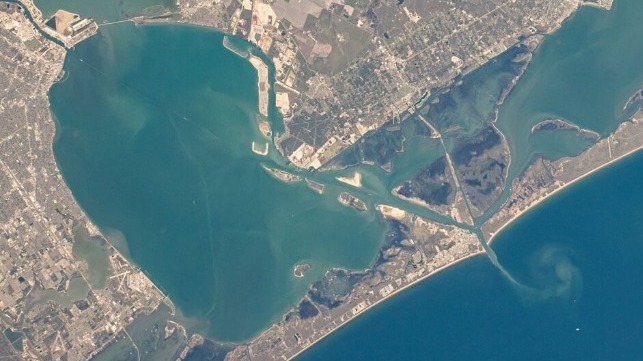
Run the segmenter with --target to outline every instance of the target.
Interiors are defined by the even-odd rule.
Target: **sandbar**
[[[336,177],[337,180],[341,182],[352,186],[357,188],[361,188],[362,186],[362,176],[360,172],[355,172],[353,176],[349,178],[350,177]]]

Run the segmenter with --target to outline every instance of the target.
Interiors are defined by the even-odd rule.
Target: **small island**
[[[590,139],[596,142],[600,140],[601,136],[597,132],[581,128],[575,124],[561,119],[546,119],[534,125],[531,129],[531,134],[544,131],[575,131],[579,133],[587,139]]]
[[[307,186],[314,191],[319,194],[323,194],[325,187],[325,185],[324,184],[313,181],[307,178],[305,180]]]
[[[302,179],[303,178],[299,176],[279,169],[269,167],[262,163],[262,167],[270,174],[274,177],[286,183],[296,183],[301,181]]]
[[[294,276],[300,278],[304,277],[305,273],[311,268],[310,264],[306,263],[302,263],[300,264],[296,264],[293,270]]]
[[[269,139],[273,138],[272,137],[272,131],[270,123],[263,117],[260,115],[256,115],[256,119],[259,129],[263,136]]]
[[[343,192],[339,194],[338,198],[337,198],[340,203],[345,206],[349,206],[357,210],[358,211],[363,212],[367,210],[368,209],[366,205],[363,201],[356,197],[346,192]]]

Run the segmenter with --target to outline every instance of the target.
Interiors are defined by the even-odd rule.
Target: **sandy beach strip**
[[[366,313],[366,311],[371,310],[378,305],[388,300],[394,296],[419,283],[442,272],[443,271],[466,260],[485,253],[483,250],[466,256],[438,268],[395,290],[386,296],[369,305],[353,317],[348,319],[340,325],[336,326],[327,333],[316,340],[307,345],[296,353],[286,359],[288,360],[292,360],[324,339],[335,332],[339,329]]]
[[[609,166],[618,161],[643,149],[643,144],[603,164],[592,170],[587,172],[572,180],[559,186],[550,193],[546,194],[523,210],[519,211],[514,215],[504,224],[493,233],[487,243],[491,244],[495,237],[507,227],[514,223],[517,219],[559,192],[580,181],[600,170]]]

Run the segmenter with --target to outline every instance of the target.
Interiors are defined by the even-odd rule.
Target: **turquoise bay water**
[[[643,163],[643,154],[639,154],[606,169],[563,192],[527,214],[499,235],[493,245],[501,263],[524,287],[513,286],[484,256],[474,258],[447,270],[362,316],[301,356],[299,360],[419,360],[637,360],[643,357],[641,313],[643,294],[640,282],[643,271],[642,209],[643,197],[639,176]],[[604,135],[615,129],[624,116],[623,105],[643,83],[642,47],[640,41],[643,2],[632,0],[616,0],[612,12],[584,8],[542,44],[524,75],[500,109],[497,125],[508,137],[512,153],[511,179],[518,175],[536,153],[556,157],[576,154],[582,150],[580,136],[571,131],[530,134],[531,126],[546,118],[563,118]],[[487,216],[502,204],[503,196],[490,211]]]
[[[302,185],[286,185],[271,178],[259,165],[285,165],[272,146],[270,155],[264,159],[250,152],[251,141],[264,141],[256,128],[256,74],[251,65],[221,47],[222,35],[192,27],[120,24],[102,28],[100,34],[78,45],[68,55],[65,65],[67,77],[50,90],[52,109],[58,123],[54,149],[59,166],[77,201],[102,230],[164,289],[186,316],[206,320],[208,334],[220,340],[239,341],[248,339],[278,319],[329,267],[365,268],[371,263],[386,227],[372,210],[375,203],[386,203],[445,222],[446,218],[391,197],[390,189],[413,174],[440,151],[434,144],[421,139],[409,140],[390,174],[376,167],[364,166],[340,172],[303,174],[328,185],[322,197]],[[643,10],[637,0],[620,0],[611,13],[585,8],[539,48],[531,65],[501,109],[497,125],[508,136],[512,150],[511,178],[517,175],[535,152],[558,157],[580,152],[586,144],[574,132],[558,132],[554,137],[528,134],[532,125],[547,117],[560,117],[605,135],[617,126],[625,100],[643,83],[640,48],[635,45],[641,24],[635,15]],[[516,316],[529,325],[550,314],[555,327],[570,296],[543,299],[511,289],[484,257],[479,257],[454,268],[358,320],[303,357],[331,360],[336,348],[339,356],[364,338],[377,343],[376,354],[354,355],[356,359],[388,359],[388,338],[392,349],[403,348],[410,360],[430,353],[422,344],[426,343],[437,350],[438,359],[476,358],[476,349],[494,341],[498,328],[509,327]],[[564,248],[555,239],[549,248],[524,251],[524,257],[536,257],[535,275],[523,270],[521,254],[522,240],[496,243],[502,262],[528,284],[555,290],[561,276],[570,280],[574,296],[578,292],[576,251],[571,234]],[[348,189],[369,204],[368,213],[361,214],[337,204],[336,195],[347,188],[334,181],[336,175],[351,175],[356,169],[364,174],[364,189]],[[313,266],[303,279],[293,278],[292,267],[303,261]],[[86,14],[102,20],[120,19],[125,13],[109,10]],[[516,340],[516,348],[504,348],[506,357],[517,356],[528,347],[525,340]],[[519,247],[515,259],[512,248],[503,249],[505,243]],[[465,347],[454,345],[466,338],[473,342]],[[487,113],[488,102],[473,105]],[[418,348],[405,345],[403,341],[419,342]],[[450,325],[453,318],[462,317],[463,323]],[[451,358],[448,346],[459,348]],[[397,306],[415,311],[405,315]],[[512,330],[530,336],[526,329]],[[376,331],[384,328],[396,335]]]
[[[256,72],[250,64],[222,47],[222,35],[201,28],[172,26],[135,26],[131,24],[119,24],[103,29],[100,34],[78,45],[68,54],[65,65],[67,79],[51,87],[50,98],[53,112],[58,123],[54,151],[61,170],[75,197],[90,217],[109,235],[119,231],[125,237],[129,255],[167,292],[184,314],[209,321],[208,334],[220,340],[240,341],[250,338],[273,322],[301,297],[312,282],[320,278],[329,267],[338,266],[356,269],[367,267],[374,256],[386,226],[371,212],[361,214],[338,203],[333,192],[321,197],[302,184],[287,185],[272,178],[261,167],[261,162],[273,163],[272,158],[261,158],[250,151],[251,140],[262,141],[254,119],[257,103]],[[293,277],[293,266],[300,262],[311,263],[312,269],[301,279]]]
[[[57,10],[61,9],[76,13],[84,17],[91,17],[99,23],[121,20],[147,13],[154,14],[154,11],[173,9],[176,7],[176,0],[134,0],[136,1],[122,0],[34,0],[34,4],[41,10],[44,18],[48,18],[54,14]]]
[[[302,361],[325,360],[488,360],[500,361],[639,360],[643,357],[643,325],[641,276],[643,272],[643,208],[643,192],[639,173],[643,166],[643,153],[639,153],[567,189],[527,214],[500,234],[493,244],[502,264],[527,287],[523,288],[512,286],[482,255],[451,268],[394,298],[347,325],[297,359]]]
[[[527,165],[531,157],[537,153],[548,155],[547,144],[538,139],[530,139],[530,127],[545,119],[552,118],[565,119],[583,128],[598,132],[603,137],[614,131],[624,117],[623,108],[629,97],[643,86],[643,49],[641,45],[643,2],[638,0],[615,0],[612,10],[606,11],[592,7],[583,7],[555,33],[548,37],[536,52],[530,65],[499,111],[497,126],[507,137],[511,151],[512,163],[509,172],[509,179],[518,176]],[[554,146],[551,155],[558,155],[560,148]]]

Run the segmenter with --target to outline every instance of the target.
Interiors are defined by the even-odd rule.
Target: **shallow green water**
[[[611,11],[606,11],[592,7],[583,7],[555,33],[548,37],[537,51],[525,73],[500,109],[497,125],[507,138],[511,149],[512,162],[509,172],[510,179],[517,176],[526,166],[534,153],[542,151],[533,147],[533,139],[529,140],[531,127],[542,120],[549,118],[565,119],[585,129],[596,131],[603,137],[614,131],[623,118],[623,108],[629,97],[643,85],[643,49],[640,45],[643,26],[641,19],[643,12],[643,2],[635,0],[616,0]]]
[[[79,0],[34,0],[34,4],[41,10],[44,18],[48,18],[54,14],[57,10],[61,9],[76,13],[84,17],[91,17],[100,23],[108,21],[116,21],[140,15],[147,12],[151,14],[160,9],[174,9],[176,5],[175,0]]]
[[[121,25],[108,28],[71,51],[66,60],[67,79],[52,87],[50,95],[53,111],[58,122],[55,155],[64,176],[78,201],[92,219],[103,229],[120,231],[126,240],[129,254],[171,297],[186,315],[204,318],[210,321],[209,333],[217,339],[239,341],[249,338],[266,327],[302,296],[312,281],[317,280],[330,267],[365,268],[373,258],[384,231],[384,224],[371,212],[360,214],[337,203],[332,187],[328,195],[319,196],[302,184],[287,185],[275,180],[261,168],[260,163],[273,161],[251,153],[250,142],[261,138],[254,121],[257,99],[256,72],[250,64],[222,47],[222,35],[194,27]],[[295,278],[292,271],[297,262],[308,262],[313,266],[303,279]]]

